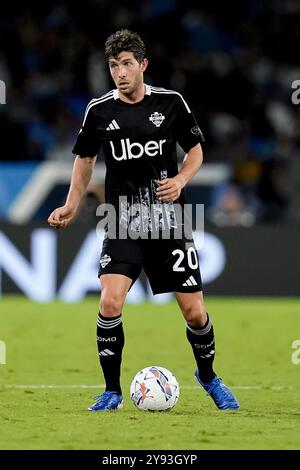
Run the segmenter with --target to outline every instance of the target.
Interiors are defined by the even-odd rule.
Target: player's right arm
[[[65,205],[54,210],[50,215],[48,219],[49,226],[59,229],[60,228],[65,228],[75,216],[81,201],[85,193],[92,176],[97,156],[81,158],[78,155],[75,159],[73,167],[70,187]]]

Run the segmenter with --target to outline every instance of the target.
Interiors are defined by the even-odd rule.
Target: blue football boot
[[[99,395],[96,395],[94,398],[96,401],[92,406],[88,408],[88,410],[93,411],[104,411],[115,410],[119,409],[123,407],[123,399],[122,395],[117,392],[109,391],[107,391]]]
[[[223,383],[221,379],[216,376],[211,381],[207,383],[203,383],[200,379],[198,369],[195,370],[195,376],[198,382],[211,397],[218,408],[222,410],[236,410],[240,408],[240,406],[236,398],[228,387]]]

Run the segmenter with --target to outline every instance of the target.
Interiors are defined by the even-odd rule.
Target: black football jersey
[[[144,208],[153,204],[160,204],[155,193],[157,185],[157,180],[173,177],[178,174],[176,145],[177,141],[186,153],[202,140],[202,134],[193,114],[185,100],[178,92],[146,85],[146,91],[143,99],[137,103],[131,104],[120,100],[117,88],[99,98],[91,100],[86,109],[82,126],[72,153],[82,157],[100,155],[106,164],[105,196],[106,202],[119,207],[120,196],[126,196],[129,205],[141,204]],[[164,203],[170,214],[172,203]],[[183,192],[179,199],[180,205],[185,201]],[[171,226],[174,221],[169,217]]]

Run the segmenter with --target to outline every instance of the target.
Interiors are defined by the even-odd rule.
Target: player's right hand
[[[48,222],[50,226],[56,228],[56,229],[65,228],[74,217],[75,215],[75,210],[67,205],[58,208],[53,211],[50,215],[48,219]]]

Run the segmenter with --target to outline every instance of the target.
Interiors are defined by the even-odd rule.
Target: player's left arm
[[[175,177],[171,178],[167,178],[158,182],[159,186],[157,190],[157,194],[160,201],[165,202],[172,202],[178,199],[180,195],[181,191],[184,187],[193,177],[197,172],[201,166],[203,161],[203,156],[202,149],[200,143],[198,143],[188,151],[181,169]]]

